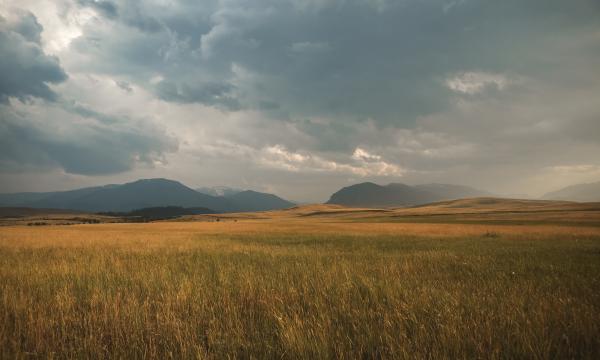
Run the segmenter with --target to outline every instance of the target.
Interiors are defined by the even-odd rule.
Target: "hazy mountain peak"
[[[146,179],[141,179],[137,180],[127,183],[120,185],[123,186],[153,186],[151,185],[158,186],[180,186],[188,188],[188,187],[178,181],[164,178],[150,178]]]
[[[600,182],[577,184],[565,187],[556,191],[550,192],[542,196],[542,199],[553,200],[565,200],[583,202],[589,202],[600,201]]]
[[[229,196],[243,191],[243,190],[236,188],[225,186],[213,186],[211,187],[204,187],[196,188],[195,190],[201,193],[214,196]]]

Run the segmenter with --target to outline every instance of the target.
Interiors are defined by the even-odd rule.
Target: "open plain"
[[[357,358],[597,358],[600,353],[600,213],[598,204],[550,203],[512,203],[479,199],[404,209],[357,209],[319,205],[272,212],[184,217],[175,221],[134,224],[115,223],[37,226],[0,226],[0,358]]]

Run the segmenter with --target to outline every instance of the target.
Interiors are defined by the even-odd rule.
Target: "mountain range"
[[[274,195],[248,190],[222,196],[215,196],[202,193],[192,189],[176,181],[165,179],[144,179],[120,185],[110,185],[57,192],[0,194],[0,206],[9,206],[56,209],[67,209],[94,212],[125,212],[143,208],[173,206],[188,208],[206,208],[218,212],[234,212],[261,211],[288,208],[295,204]]]
[[[476,197],[491,196],[490,193],[469,187],[465,186],[445,184],[428,184],[411,186],[399,183],[392,183],[384,186],[375,184],[370,182],[366,182],[345,187],[333,194],[327,203],[355,207],[396,207],[418,205],[440,201],[465,198]]]
[[[567,200],[572,201],[587,202],[600,201],[600,182],[596,182],[594,183],[580,184],[569,186],[559,190],[545,194],[541,199],[550,200]]]
[[[51,192],[0,194],[0,207],[23,207],[41,209],[64,209],[91,212],[130,212],[136,209],[174,207],[186,209],[203,208],[202,212],[211,211],[219,213],[226,212],[239,212],[262,211],[290,208],[296,204],[271,194],[225,187],[205,187],[194,190],[176,181],[165,179],[143,179],[125,184],[90,187],[69,191]],[[399,183],[393,183],[383,186],[370,182],[366,182],[345,187],[334,193],[326,203],[354,207],[397,207],[412,206],[448,200],[479,197],[494,196],[488,192],[465,186],[445,184],[408,185]],[[586,202],[593,201],[600,201],[600,182],[575,185],[543,195],[542,199],[551,200],[565,200]]]

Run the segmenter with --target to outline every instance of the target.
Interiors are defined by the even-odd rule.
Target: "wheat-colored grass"
[[[597,358],[600,353],[600,228],[594,227],[384,223],[361,223],[324,220],[273,219],[212,222],[180,222],[0,228],[0,357],[5,358],[344,358]]]

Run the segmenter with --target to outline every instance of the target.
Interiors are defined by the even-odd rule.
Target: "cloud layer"
[[[27,0],[2,9],[0,44],[2,51],[0,93],[4,155],[1,170],[6,188],[17,189],[14,173],[36,171],[51,174],[49,168],[78,176],[82,184],[101,180],[92,176],[112,174],[111,181],[149,175],[179,178],[193,185],[224,185],[272,190],[295,199],[320,200],[337,187],[356,181],[456,182],[506,193],[540,193],[571,182],[593,180],[600,164],[594,156],[600,149],[600,108],[595,102],[600,89],[600,23],[600,4],[593,0],[537,0],[492,2],[480,0],[375,1],[341,0],[298,1],[292,0],[116,1],[59,0],[51,3]],[[589,169],[570,173],[551,169]],[[40,126],[41,118],[54,126]]]
[[[57,58],[46,54],[41,46],[40,39],[42,27],[37,21],[36,17],[30,12],[16,10],[6,18],[0,15],[0,52],[1,56],[0,67],[1,78],[0,83],[0,102],[6,103],[9,97],[15,97],[21,100],[25,100],[31,97],[37,97],[52,101],[56,99],[56,94],[50,89],[49,84],[64,82],[68,77],[60,66]]]

